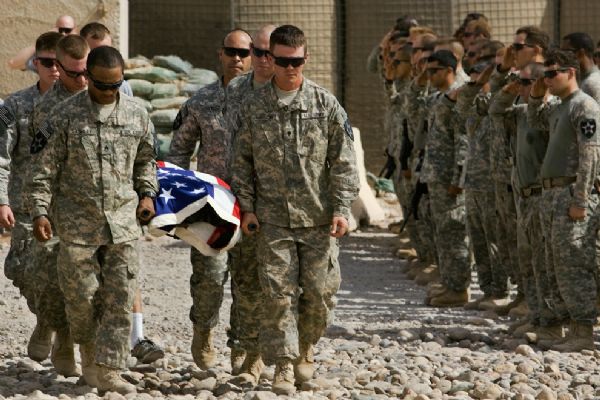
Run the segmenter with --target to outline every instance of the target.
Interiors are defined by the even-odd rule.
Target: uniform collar
[[[280,102],[275,89],[275,83],[273,77],[268,85],[270,85],[271,99],[276,105],[276,107],[280,109],[286,107],[291,111],[308,111],[307,91],[306,87],[307,83],[306,77],[303,77],[303,82],[298,90],[297,94],[289,106],[287,106]]]
[[[81,93],[86,97],[84,101],[92,120],[96,123],[106,124],[110,124],[114,126],[124,126],[127,121],[128,116],[125,109],[122,105],[120,97],[121,97],[120,93],[121,92],[117,93],[117,98],[114,111],[113,111],[106,121],[102,122],[99,118],[98,108],[96,103],[94,103],[89,95],[86,90],[85,94]]]

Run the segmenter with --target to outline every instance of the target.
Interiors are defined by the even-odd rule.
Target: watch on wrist
[[[148,197],[152,199],[155,199],[156,195],[156,193],[151,191],[145,191],[141,193],[140,194],[139,196],[140,200],[146,197]]]

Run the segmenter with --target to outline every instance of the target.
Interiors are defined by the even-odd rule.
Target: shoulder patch
[[[11,125],[15,122],[15,119],[11,112],[6,106],[2,106],[1,108],[0,106],[0,124],[4,125],[5,129]]]
[[[184,119],[187,113],[185,107],[182,107],[179,111],[173,123],[173,130],[176,130],[182,125],[183,121],[183,117]]]
[[[30,148],[30,154],[36,154],[43,150],[47,144],[50,137],[53,133],[53,130],[50,124],[46,122],[43,126],[38,129],[32,141]]]
[[[583,119],[580,123],[580,129],[583,136],[589,139],[589,138],[593,137],[596,132],[596,121],[593,119]]]
[[[352,141],[354,141],[354,137],[352,127],[350,122],[348,118],[347,118],[344,124],[344,128],[345,132]]]

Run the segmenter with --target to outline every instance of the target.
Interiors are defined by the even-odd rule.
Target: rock
[[[430,398],[429,397],[425,395],[420,394],[418,395],[413,399],[416,400],[430,400]]]
[[[448,380],[444,379],[440,379],[436,386],[437,390],[438,389],[444,394],[448,393],[451,390],[452,386],[452,382]]]
[[[196,378],[192,378],[190,381],[194,388],[198,390],[205,390],[212,391],[216,388],[217,381],[215,377],[209,377],[201,381]]]
[[[522,374],[528,375],[532,374],[534,371],[535,370],[533,366],[528,362],[522,362],[518,364],[516,368],[517,372],[524,373]]]
[[[118,393],[114,392],[107,392],[103,398],[105,400],[126,400],[126,397]]]
[[[258,392],[254,392],[252,396],[247,399],[249,400],[275,400],[279,397],[276,394],[270,391],[256,391]]]
[[[535,398],[537,400],[557,400],[556,396],[555,396],[554,392],[547,388],[543,388],[537,395]]]
[[[48,395],[39,390],[34,390],[30,395],[25,398],[28,400],[54,400],[57,398],[56,397]],[[35,361],[31,360],[31,361],[35,363]],[[22,388],[23,387],[19,388],[22,389]]]
[[[566,392],[560,392],[557,397],[557,400],[575,400],[575,399],[570,393]]]
[[[477,382],[471,394],[474,397],[480,399],[489,399],[494,400],[499,399],[502,395],[504,391],[497,385],[490,383]]]
[[[449,392],[451,394],[455,394],[458,392],[467,392],[474,388],[474,384],[470,382],[455,380],[452,384],[452,386]]]
[[[447,334],[450,339],[454,341],[461,341],[468,338],[470,332],[468,329],[461,327],[452,327],[447,330]]]
[[[405,392],[407,388],[408,389],[415,393],[415,395],[422,394],[427,395],[431,394],[432,390],[431,386],[430,385],[418,382],[408,382],[405,386]]]
[[[226,383],[221,384],[214,389],[213,392],[216,397],[221,396],[226,393],[231,392],[240,392],[243,390],[242,389],[228,382]]]
[[[535,352],[530,346],[525,344],[520,344],[522,345],[517,346],[515,350],[515,353],[518,354],[528,357],[529,357],[534,354],[535,354]]]
[[[503,363],[494,366],[494,371],[500,374],[504,374],[511,373],[516,371],[516,368],[514,364],[508,363]]]
[[[356,334],[355,330],[351,328],[347,328],[339,325],[332,325],[327,328],[326,335],[326,337],[332,338],[341,337],[348,337],[352,336]]]

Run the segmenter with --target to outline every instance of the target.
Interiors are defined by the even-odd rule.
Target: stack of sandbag
[[[172,136],[172,127],[178,111],[183,103],[200,88],[218,80],[218,75],[213,71],[194,67],[188,62],[177,56],[171,55],[167,56],[156,56],[150,60],[142,55],[125,61],[125,76],[131,87],[136,100],[146,108],[155,127],[159,146],[158,153],[159,159],[163,159],[167,154]]]

